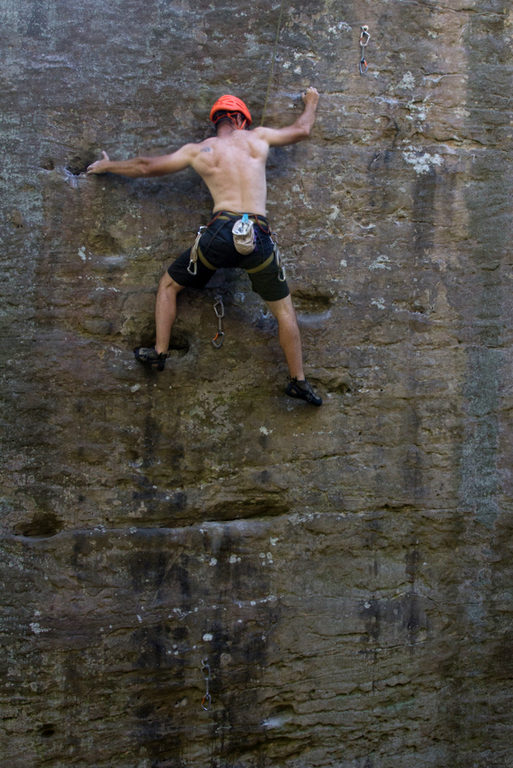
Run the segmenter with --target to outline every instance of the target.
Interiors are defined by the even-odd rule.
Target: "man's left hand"
[[[95,174],[100,174],[104,173],[108,170],[106,166],[110,161],[108,154],[104,151],[102,151],[102,159],[94,162],[90,165],[88,167],[86,171],[86,175]]]

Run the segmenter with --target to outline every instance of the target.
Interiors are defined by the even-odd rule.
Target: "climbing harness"
[[[360,37],[359,41],[360,49],[360,57],[359,70],[361,75],[366,74],[368,67],[367,62],[365,58],[365,49],[368,44],[370,37],[369,29],[367,25],[362,25],[360,28]]]
[[[219,294],[215,299],[214,306],[214,311],[218,320],[218,324],[217,333],[211,341],[212,345],[217,349],[220,349],[222,347],[224,340],[223,322],[224,312],[224,306],[222,298]]]
[[[262,229],[259,218],[255,216],[255,222],[249,218],[248,214],[244,213],[241,218],[237,219],[232,228],[232,236],[235,249],[240,253],[246,255],[254,251],[256,243],[256,234],[254,228],[254,222]],[[218,219],[219,225],[212,235],[212,241],[230,216],[219,211],[207,226],[200,226],[194,243],[191,249],[187,271],[194,277],[198,272],[198,258],[206,268],[214,272],[216,271],[216,267],[208,261],[199,243],[204,232]],[[266,229],[266,233],[270,236],[273,248],[269,256],[261,263],[254,267],[244,269],[249,275],[257,273],[267,268],[275,261],[278,268],[278,279],[281,283],[286,281],[286,272],[276,240],[275,234]],[[225,314],[222,296],[217,295],[214,302],[214,310],[218,323],[217,331],[211,342],[215,349],[220,349],[224,342],[223,318]],[[208,244],[206,249],[208,253]]]
[[[210,684],[210,666],[206,657],[202,661],[202,670],[205,682],[205,693],[201,701],[201,705],[203,710],[208,711],[211,705],[211,696],[209,688]]]

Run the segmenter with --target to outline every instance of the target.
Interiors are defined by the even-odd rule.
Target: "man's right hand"
[[[95,174],[101,174],[107,172],[107,165],[110,161],[108,154],[104,151],[102,151],[102,159],[94,162],[90,165],[88,167],[86,171],[86,175]]]

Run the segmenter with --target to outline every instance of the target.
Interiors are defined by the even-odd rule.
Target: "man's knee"
[[[296,315],[290,294],[284,298],[279,300],[266,302],[270,310],[278,321],[282,320],[296,322]]]
[[[167,271],[162,275],[159,283],[158,290],[165,292],[173,292],[177,294],[184,288],[171,277]]]

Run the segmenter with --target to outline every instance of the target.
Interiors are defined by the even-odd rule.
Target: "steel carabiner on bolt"
[[[202,670],[205,682],[205,688],[206,688],[204,696],[202,697],[201,704],[203,710],[208,711],[211,705],[211,696],[209,688],[210,678],[210,666],[206,658],[202,660]]]
[[[360,44],[360,57],[359,70],[362,75],[366,73],[368,68],[367,62],[365,58],[365,48],[369,42],[370,36],[368,25],[364,25],[360,27],[361,32],[360,33],[359,46]]]

